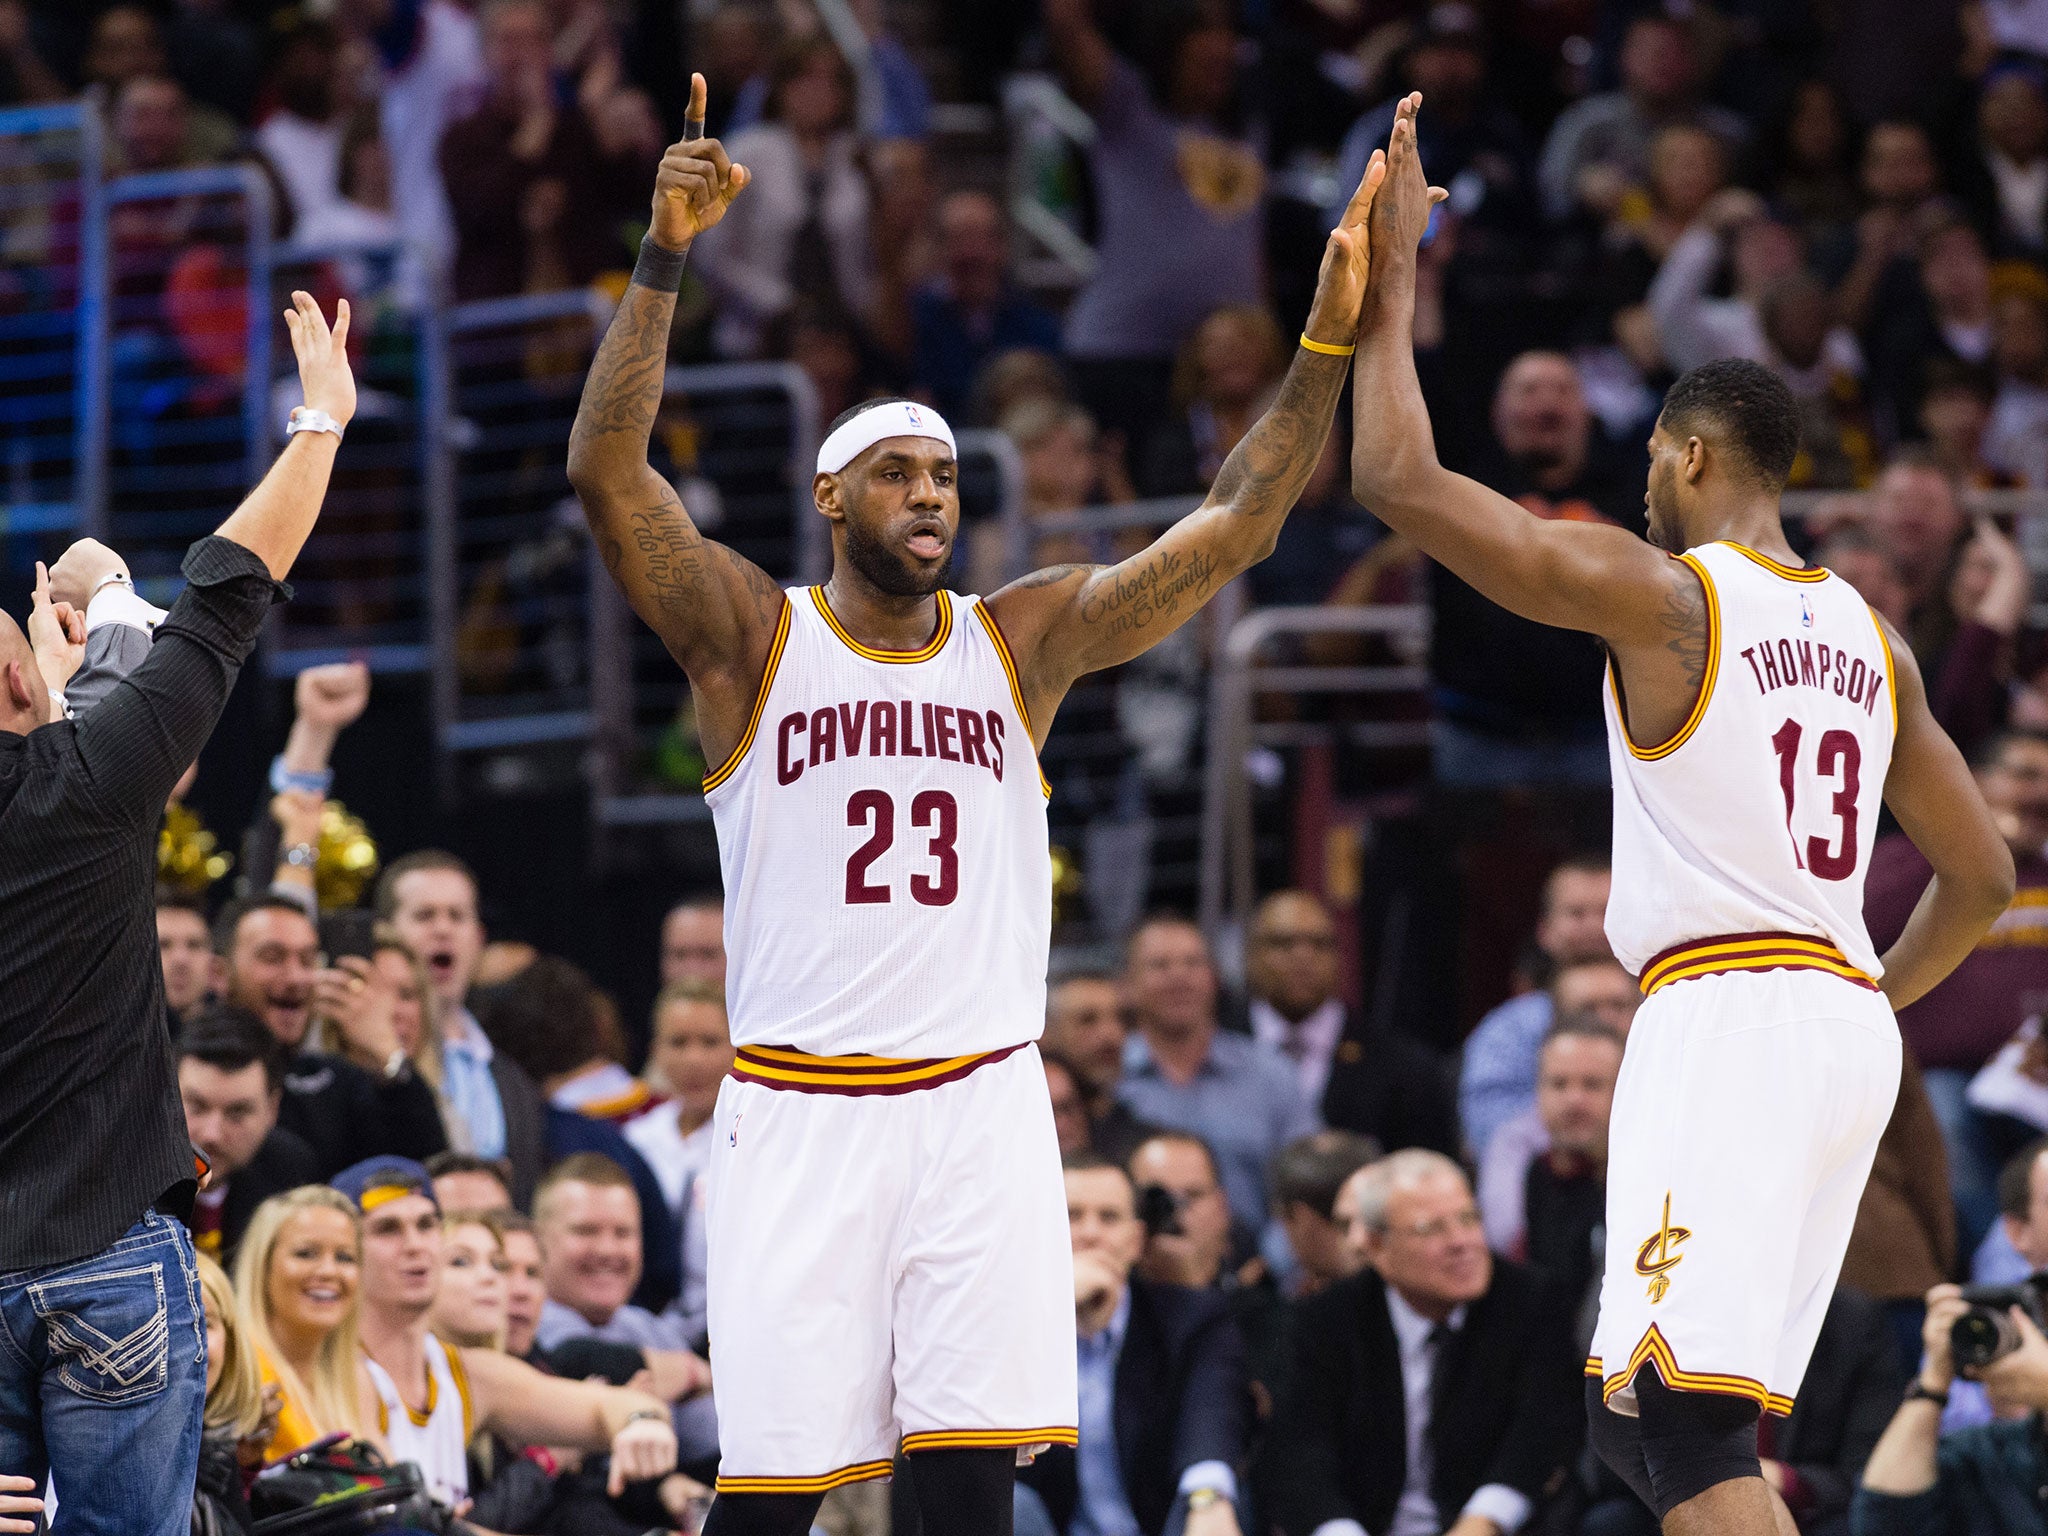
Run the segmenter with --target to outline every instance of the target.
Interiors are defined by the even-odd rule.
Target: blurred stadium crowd
[[[322,249],[324,294],[369,282],[347,251],[404,251],[356,345],[426,305],[620,288],[694,68],[710,78],[711,126],[755,183],[692,259],[672,348],[675,362],[787,360],[807,376],[821,421],[873,393],[912,394],[1012,445],[1028,563],[1109,558],[1199,497],[1284,370],[1325,231],[1409,87],[1423,90],[1423,162],[1450,195],[1424,248],[1415,340],[1442,457],[1545,516],[1642,526],[1643,438],[1677,372],[1731,354],[1773,367],[1800,403],[1793,536],[1910,636],[1938,716],[1974,760],[2020,865],[2015,905],[1958,973],[1902,1017],[1910,1064],[1804,1395],[1761,1429],[1767,1473],[1805,1533],[2048,1531],[2047,1340],[1949,1391],[1950,1281],[2013,1282],[2048,1260],[2048,664],[2033,569],[2048,552],[2048,5],[2039,0],[776,0],[0,1],[0,107],[87,99],[105,121],[110,175],[247,163],[273,186],[277,236]],[[1191,812],[1211,749],[1205,687],[1228,620],[1212,618],[1072,699],[1047,753],[1064,875],[1044,1057],[1070,1171],[1083,1441],[1026,1472],[1017,1529],[1070,1536],[1278,1530],[1289,1536],[1650,1532],[1655,1522],[1581,1447],[1580,1375],[1602,1235],[1606,1111],[1637,994],[1603,939],[1606,759],[1595,642],[1516,619],[1425,561],[1349,499],[1344,412],[1322,465],[1236,613],[1303,604],[1411,616],[1372,637],[1293,641],[1295,664],[1420,670],[1411,697],[1267,698],[1264,720],[1339,729],[1316,754],[1252,753],[1263,901],[1214,932],[1152,909],[1192,905]],[[717,1448],[704,1353],[700,1174],[711,1098],[728,1063],[716,895],[663,909],[659,953],[605,951],[598,987],[546,921],[549,888],[585,878],[551,841],[514,891],[487,849],[381,857],[329,799],[335,743],[365,712],[370,674],[348,663],[308,669],[235,879],[180,803],[167,824],[158,924],[189,1128],[223,1175],[200,1208],[201,1244],[235,1269],[205,1296],[225,1349],[195,1531],[245,1523],[241,1468],[382,1416],[355,1401],[352,1361],[429,1320],[439,1339],[658,1397],[672,1412],[684,1471],[612,1499],[601,1462],[485,1422],[440,1490],[495,1531],[693,1529]],[[159,203],[140,202],[127,235],[171,256],[116,276],[186,414],[239,409],[220,274]],[[61,302],[69,254],[48,223],[9,219],[0,309]],[[1903,927],[1929,870],[1896,833],[1874,857],[1867,912],[1880,947]],[[1015,569],[1011,534],[970,504],[957,581],[989,591]],[[887,1531],[890,1497],[870,1487],[833,1496],[832,1531]],[[1897,1406],[1914,1371],[1947,1405]],[[225,744],[260,769],[252,728]]]

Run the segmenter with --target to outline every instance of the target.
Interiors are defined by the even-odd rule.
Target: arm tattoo
[[[1688,579],[1676,583],[1668,594],[1660,618],[1668,637],[1666,647],[1679,661],[1687,685],[1696,695],[1704,679],[1708,661],[1709,630],[1705,590],[1696,576],[1688,570]]]
[[[1168,631],[1181,622],[1185,610],[1199,608],[1215,590],[1223,564],[1217,555],[1203,549],[1186,554],[1171,549],[1154,552],[1139,565],[1106,571],[1082,592],[1081,617],[1102,639],[1138,635],[1157,624]]]
[[[664,485],[661,498],[652,504],[627,510],[621,537],[608,531],[602,538],[606,565],[617,581],[626,579],[622,567],[629,543],[633,556],[633,572],[663,616],[684,620],[699,617],[710,594],[711,578],[705,554],[711,547],[689,520],[677,495]]]
[[[661,402],[675,298],[638,284],[630,285],[612,320],[587,377],[572,435],[572,457],[581,438],[589,449],[597,448],[595,440],[623,434],[636,437],[643,449]]]
[[[1297,353],[1271,406],[1230,453],[1217,476],[1208,499],[1250,518],[1290,511],[1320,457],[1349,366],[1349,359],[1302,350]]]
[[[1012,590],[1026,590],[1059,584],[1079,573],[1091,573],[1101,568],[1097,565],[1068,563],[1047,567],[1023,576],[1011,584]]]

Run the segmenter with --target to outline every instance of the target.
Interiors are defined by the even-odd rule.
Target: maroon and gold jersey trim
[[[475,1437],[473,1398],[460,1346],[442,1341],[442,1348],[462,1404],[464,1442],[467,1443]]]
[[[888,1477],[893,1469],[893,1461],[885,1459],[850,1465],[816,1477],[728,1476],[721,1473],[716,1480],[715,1491],[721,1494],[779,1494],[794,1495],[823,1493],[848,1484]]]
[[[973,610],[988,635],[1006,677],[1018,715],[1032,743],[1035,760],[1037,756],[1037,737],[1022,693],[1020,676],[1007,641],[994,617],[983,603],[977,600]],[[1049,801],[1052,794],[1049,782],[1045,777],[1041,765],[1039,774],[1043,793]]]
[[[856,1055],[818,1056],[784,1047],[747,1046],[737,1049],[731,1075],[735,1080],[802,1092],[857,1096],[898,1094],[926,1089],[963,1078],[980,1067],[1002,1059],[1023,1048],[1021,1043],[995,1051],[947,1058],[911,1059]]]
[[[645,1084],[636,1081],[631,1087],[611,1097],[592,1101],[578,1106],[576,1112],[593,1119],[620,1121],[633,1118],[654,1103],[654,1094]]]
[[[1674,982],[1734,971],[1765,971],[1777,969],[1816,970],[1831,974],[1870,990],[1879,990],[1875,980],[1851,963],[1832,941],[1811,935],[1762,932],[1689,941],[1666,950],[1646,964],[1638,982],[1645,997]]]
[[[933,636],[921,647],[912,651],[885,650],[866,646],[854,639],[832,612],[823,585],[810,588],[817,609],[831,630],[846,646],[864,659],[893,664],[910,664],[930,660],[944,648],[953,627],[953,605],[947,593],[942,591],[937,594],[937,620]]]
[[[792,604],[786,593],[764,672],[746,729],[728,759],[714,771],[705,776],[702,787],[706,793],[713,791],[730,778],[745,757],[755,738],[788,637],[791,623]]]
[[[1672,556],[1693,570],[1704,590],[1707,610],[1706,653],[1704,671],[1692,709],[1677,731],[1660,744],[1646,748],[1638,747],[1630,734],[1616,671],[1611,659],[1607,669],[1608,686],[1613,694],[1616,719],[1623,741],[1632,757],[1641,761],[1658,761],[1674,753],[1694,734],[1705,715],[1717,680],[1722,634],[1720,609],[1715,586],[1703,562],[1689,553]]]
[[[1073,1426],[1053,1426],[1026,1429],[954,1430],[925,1431],[906,1435],[902,1443],[906,1453],[940,1449],[974,1448],[979,1449],[995,1449],[1053,1445],[1074,1446],[1078,1445],[1078,1429]]]
[[[1894,734],[1896,738],[1899,722],[1897,691],[1897,670],[1896,659],[1884,624],[1874,608],[1869,608],[1871,618],[1887,661],[1886,677]]]
[[[1678,1391],[1690,1391],[1741,1397],[1755,1402],[1763,1411],[1786,1417],[1793,1411],[1793,1398],[1769,1392],[1763,1383],[1740,1375],[1688,1372],[1679,1367],[1672,1351],[1656,1324],[1652,1323],[1636,1347],[1623,1371],[1606,1375],[1600,1357],[1589,1357],[1583,1374],[1601,1380],[1603,1404],[1631,1382],[1644,1364],[1651,1365],[1667,1388]]]
[[[1757,551],[1730,540],[1722,540],[1721,543],[1783,579],[1804,583],[1815,583],[1829,579],[1832,573],[1824,567],[1796,567],[1788,566]]]

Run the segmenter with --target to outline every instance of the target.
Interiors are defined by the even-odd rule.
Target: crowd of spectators
[[[1779,371],[1802,410],[1795,538],[1910,637],[1938,717],[1970,754],[2017,857],[2020,893],[1982,948],[1901,1019],[1909,1063],[1798,1410],[1759,1427],[1767,1476],[1803,1532],[2038,1531],[2048,1344],[2026,1323],[2018,1352],[1963,1383],[1948,1353],[1959,1279],[2010,1284],[2048,1261],[2048,650],[2033,627],[2025,528],[1975,510],[1978,491],[2048,491],[2048,15],[2038,1],[1700,6],[1047,0],[1035,8],[852,3],[866,51],[852,58],[809,3],[403,0],[72,5],[0,0],[0,101],[93,95],[116,174],[246,161],[274,181],[281,234],[317,250],[407,244],[425,293],[477,300],[614,282],[632,260],[660,147],[679,132],[685,64],[711,77],[712,125],[755,182],[693,260],[677,355],[796,361],[827,408],[902,391],[1013,439],[1027,520],[1145,496],[1198,496],[1278,383],[1326,220],[1410,86],[1423,89],[1422,156],[1449,196],[1420,263],[1416,346],[1443,456],[1543,516],[1642,526],[1642,442],[1665,383],[1688,365],[1737,354]],[[1608,1110],[1639,995],[1605,944],[1606,863],[1581,853],[1545,872],[1525,964],[1454,1055],[1346,982],[1349,931],[1314,893],[1275,890],[1254,913],[1233,987],[1201,927],[1173,914],[1113,923],[1119,956],[1056,956],[1042,1057],[1068,1170],[1082,1438],[1025,1471],[1017,1528],[1034,1536],[1199,1536],[1652,1531],[1655,1522],[1583,1449],[1580,1368],[1598,1294]],[[246,1470],[341,1430],[379,1441],[491,1531],[691,1529],[717,1459],[704,1301],[704,1176],[712,1101],[730,1060],[717,897],[684,900],[663,921],[642,1065],[609,997],[569,960],[487,935],[488,892],[453,852],[412,851],[386,868],[365,911],[322,907],[311,872],[334,738],[364,711],[368,674],[346,665],[308,671],[232,901],[165,890],[156,917],[188,1133],[216,1170],[195,1211],[212,1360],[198,1530],[239,1528]],[[1250,595],[1258,603],[1427,602],[1434,779],[1454,792],[1606,785],[1595,644],[1509,615],[1383,533],[1345,491],[1342,430]],[[992,100],[1012,71],[1051,77],[1092,124],[1068,214],[1096,259],[1063,282],[1030,262],[989,149],[937,131],[933,97]],[[1202,625],[1093,714],[1138,769],[1056,787],[1109,821],[1198,747]],[[1880,948],[1904,927],[1929,868],[1895,832],[1874,853],[1867,916]],[[1031,539],[1033,561],[1108,558],[1123,535],[1061,532]],[[1086,870],[1097,918],[1145,906],[1108,857]],[[971,585],[1003,579],[1007,549],[967,538]],[[207,372],[203,327],[170,339]]]

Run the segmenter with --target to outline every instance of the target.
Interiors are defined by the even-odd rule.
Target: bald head
[[[25,735],[54,716],[54,703],[41,679],[28,638],[10,614],[0,610],[0,730]]]

